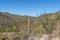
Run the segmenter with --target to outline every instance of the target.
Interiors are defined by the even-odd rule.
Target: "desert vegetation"
[[[37,36],[41,36],[43,34],[51,34],[58,29],[57,28],[57,27],[60,27],[56,25],[60,25],[60,11],[58,11],[58,12],[46,14],[41,15],[37,17],[29,16],[29,23],[30,21],[29,28],[29,34],[28,31],[28,15],[23,16],[7,13],[9,12],[0,12],[0,40],[28,40],[28,38],[30,35],[31,34]]]

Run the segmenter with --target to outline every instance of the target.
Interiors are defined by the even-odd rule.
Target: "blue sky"
[[[14,14],[22,15],[26,15],[37,16],[37,14],[41,15],[42,14],[46,11],[49,13],[59,11],[60,9],[60,0],[0,0],[0,12],[8,12]]]

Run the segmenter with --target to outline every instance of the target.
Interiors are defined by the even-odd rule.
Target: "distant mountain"
[[[10,31],[16,30],[12,27],[16,26],[18,26],[16,29],[19,27],[23,27],[24,29],[25,25],[27,28],[28,22],[28,16],[21,16],[13,14],[11,14],[7,12],[0,12],[0,28],[9,27],[11,27],[14,29]],[[59,11],[55,13],[44,14],[39,16],[40,17],[35,17],[29,16],[30,21],[29,19],[30,25],[30,27],[31,29],[37,27],[37,26],[41,27],[42,26],[47,26],[54,24],[56,23],[54,22],[58,22],[56,21],[60,20],[60,11]],[[15,31],[21,30],[19,29]],[[4,30],[5,32],[6,30],[7,29]],[[48,24],[49,24],[50,25],[48,25]],[[32,27],[33,28],[31,28],[31,27]],[[9,30],[7,30],[7,31],[8,31]]]

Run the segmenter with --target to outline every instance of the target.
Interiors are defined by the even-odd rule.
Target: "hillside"
[[[29,16],[29,23],[30,21],[29,29],[29,33],[32,33],[32,35],[40,36],[42,34],[50,34],[54,32],[55,31],[60,31],[59,28],[60,26],[56,26],[59,25],[60,25],[60,11],[58,11],[58,12],[46,14],[41,15],[37,17],[35,17]],[[17,34],[13,34],[16,35],[18,35],[18,36],[19,38],[23,37],[24,39],[25,36],[29,36],[31,34],[28,34],[28,16],[23,16],[7,13],[9,12],[0,12],[0,33],[3,32],[1,33],[6,32],[17,32],[17,33]],[[14,37],[12,36],[11,34],[12,38]],[[12,40],[14,39],[9,39]],[[18,34],[18,32],[20,33]],[[4,37],[1,35],[3,37],[1,39]],[[4,34],[4,36],[5,36],[5,35]],[[9,37],[8,36],[8,38],[9,38]]]

